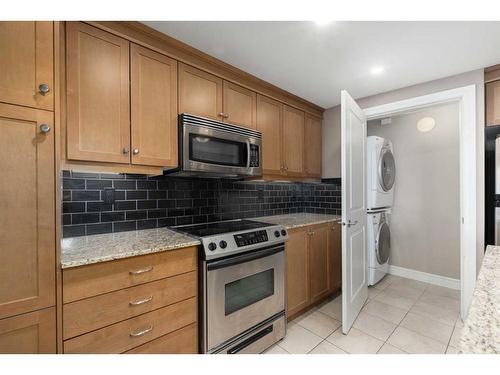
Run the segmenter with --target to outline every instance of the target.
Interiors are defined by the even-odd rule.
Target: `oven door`
[[[183,128],[182,147],[183,170],[191,172],[205,172],[215,174],[228,175],[257,175],[261,174],[261,167],[252,162],[252,158],[255,153],[259,156],[261,140],[245,135],[233,132],[196,125],[184,124]]]
[[[254,251],[239,256],[211,262],[206,264],[206,336],[207,352],[243,333],[262,322],[285,309],[285,245],[280,245]]]

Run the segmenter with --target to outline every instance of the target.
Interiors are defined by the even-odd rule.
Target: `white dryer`
[[[390,140],[375,136],[369,136],[367,139],[367,207],[368,211],[391,207],[393,205],[394,189],[394,185],[396,174],[396,168],[394,159],[392,142]]]
[[[368,260],[368,285],[374,285],[382,279],[388,272],[391,249],[390,218],[390,210],[384,210],[382,211],[372,212],[367,214]]]

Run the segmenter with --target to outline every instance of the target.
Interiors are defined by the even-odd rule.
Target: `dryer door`
[[[385,264],[388,260],[390,255],[390,230],[389,226],[385,220],[381,220],[376,240],[375,247],[376,247],[375,251],[378,263],[381,265]]]
[[[379,161],[378,170],[379,183],[383,190],[387,192],[393,187],[395,180],[395,162],[392,151],[387,148],[382,150]]]

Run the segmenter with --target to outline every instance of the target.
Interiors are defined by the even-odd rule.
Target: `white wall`
[[[477,70],[396,90],[356,100],[361,107],[365,108],[446,90],[466,86],[472,84],[476,85],[476,112],[477,116],[476,123],[476,146],[477,154],[476,195],[477,207],[476,230],[477,271],[479,270],[484,252],[484,74],[483,69]],[[340,111],[338,106],[325,111],[323,123],[323,161],[322,178],[328,178],[340,177],[340,167],[341,160],[340,147]]]
[[[379,120],[369,121],[368,126],[368,135],[374,135],[392,140],[396,166],[396,175],[393,205],[391,219],[391,255],[390,264],[423,272],[460,279],[460,231],[459,118],[459,107],[457,102],[430,107],[416,112],[393,117],[391,125],[381,125]],[[433,117],[437,124],[431,132],[423,133],[417,130],[416,124],[422,117]]]

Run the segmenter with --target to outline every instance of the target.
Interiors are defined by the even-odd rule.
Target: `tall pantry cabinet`
[[[0,186],[0,353],[56,353],[55,273],[56,255],[55,232],[55,175],[54,124],[54,24],[50,22],[0,22],[0,131],[2,143],[0,150],[0,169],[2,173]]]

